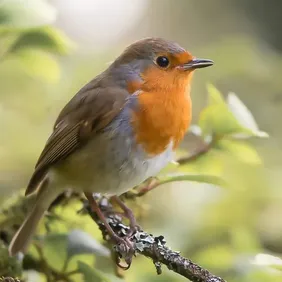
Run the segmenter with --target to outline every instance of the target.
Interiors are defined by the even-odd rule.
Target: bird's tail
[[[37,226],[40,220],[44,214],[45,210],[40,207],[39,203],[36,203],[31,212],[28,216],[23,223],[20,228],[14,236],[10,244],[9,249],[9,254],[12,256],[18,253],[19,252],[24,252],[28,246],[35,232]]]
[[[48,187],[47,180],[39,189],[37,197],[36,202],[30,213],[25,220],[17,232],[14,236],[10,244],[9,249],[9,254],[12,256],[20,252],[25,252],[36,230],[36,228],[40,220],[43,216],[45,212],[56,197],[59,193],[53,193],[57,190],[51,189],[55,187]]]

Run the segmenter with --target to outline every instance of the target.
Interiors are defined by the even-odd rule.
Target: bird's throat
[[[190,85],[183,87],[178,87],[163,89],[160,91],[141,91],[138,97],[138,105],[137,110],[133,112],[132,121],[137,143],[142,145],[145,151],[150,155],[157,155],[163,152],[172,141],[174,150],[179,144],[183,138],[191,122],[191,112]]]

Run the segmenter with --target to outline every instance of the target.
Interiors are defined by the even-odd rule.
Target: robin
[[[178,44],[159,38],[147,38],[138,41],[129,46],[108,68],[83,87],[69,102],[63,109],[56,120],[53,130],[40,156],[26,190],[26,195],[37,193],[36,201],[30,213],[12,240],[9,249],[11,256],[26,250],[38,223],[46,210],[59,194],[70,188],[76,191],[84,193],[89,202],[92,209],[100,218],[109,232],[114,242],[121,243],[124,239],[116,235],[107,222],[102,212],[93,197],[93,193],[101,193],[112,198],[118,203],[130,220],[131,231],[137,226],[132,211],[117,197],[150,177],[155,175],[172,160],[174,150],[177,148],[188,128],[191,120],[191,106],[190,89],[193,73],[195,69],[207,67],[214,64],[211,60],[196,58]]]

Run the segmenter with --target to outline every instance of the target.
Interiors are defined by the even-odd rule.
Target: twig
[[[162,274],[161,265],[166,265],[168,269],[173,271],[194,282],[226,282],[225,280],[212,274],[207,270],[180,255],[180,253],[172,250],[166,246],[166,242],[163,236],[158,236],[156,237],[143,231],[138,231],[128,239],[133,244],[135,252],[152,259],[156,268],[158,274]],[[105,200],[106,201],[100,201],[100,207],[107,215],[107,220],[114,231],[120,236],[124,236],[129,229],[129,226],[122,224],[122,218],[114,213],[113,208],[109,202]],[[109,241],[107,231],[103,224],[101,223],[96,214],[92,212],[90,208],[87,206],[87,210],[91,217],[98,225],[103,235],[104,239]],[[126,250],[118,245],[114,247],[121,259],[127,256]]]
[[[212,138],[210,142],[205,142],[201,139],[200,138],[201,144],[201,145],[191,154],[185,157],[180,158],[176,161],[179,165],[183,165],[196,160],[197,159],[211,150],[215,144],[219,139],[218,137],[212,136]]]
[[[151,191],[161,185],[164,184],[161,180],[152,177],[139,186],[137,189],[134,189],[123,194],[123,197],[127,199],[133,199],[139,197],[140,197]]]
[[[146,243],[144,249],[138,252],[145,256],[153,259],[154,263],[158,263],[157,268],[157,273],[161,275],[160,264],[163,264],[167,266],[167,268],[187,278],[192,281],[203,282],[222,282],[226,281],[219,277],[217,277],[210,273],[209,271],[194,263],[190,260],[181,256],[179,252],[172,251],[171,249],[165,246],[165,242],[162,237],[154,237],[146,233],[143,233],[144,238],[146,238],[146,242],[149,241],[152,243]],[[137,244],[143,241],[140,239],[135,241]]]

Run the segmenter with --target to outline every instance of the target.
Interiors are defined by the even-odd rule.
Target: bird
[[[119,196],[151,177],[156,175],[173,159],[174,153],[188,129],[191,122],[192,104],[190,94],[192,77],[196,69],[208,67],[213,65],[213,60],[196,58],[188,51],[175,42],[161,38],[151,37],[138,40],[130,45],[101,73],[79,90],[60,112],[49,137],[37,162],[34,170],[26,189],[25,196],[36,194],[35,204],[19,229],[14,236],[9,246],[9,254],[12,256],[27,250],[41,218],[54,200],[68,188],[79,193],[83,192],[89,202],[91,209],[96,213],[107,229],[113,241],[119,242],[123,241],[111,228],[93,196],[94,193],[100,193],[115,200],[127,215],[130,220],[130,226],[134,229],[136,222],[131,210],[120,200]]]

